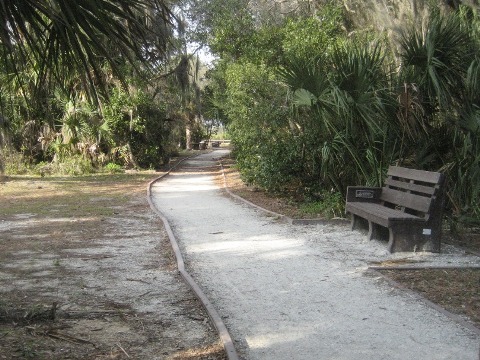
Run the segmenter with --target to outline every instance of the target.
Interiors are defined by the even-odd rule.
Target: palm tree
[[[59,122],[65,125],[65,115],[59,102],[67,103],[81,99],[89,100],[101,113],[112,87],[120,86],[119,79],[125,88],[128,80],[141,75],[148,75],[165,57],[173,30],[172,16],[165,0],[25,0],[21,1],[3,1],[0,5],[0,113],[11,122],[19,135],[11,147],[28,149],[30,157],[39,155],[43,161],[43,155],[31,152],[38,148],[37,138],[48,128],[53,129]],[[0,121],[0,134],[6,127]],[[31,139],[27,139],[25,134],[29,134]],[[71,119],[78,119],[78,114]],[[26,132],[27,124],[30,131]]]
[[[415,107],[418,111],[405,117],[411,128],[422,129],[411,135],[409,160],[416,166],[445,172],[449,181],[447,190],[448,206],[454,219],[468,222],[473,220],[477,222],[480,211],[477,200],[480,193],[480,116],[478,111],[480,103],[479,91],[480,69],[478,57],[479,47],[478,39],[479,17],[464,7],[460,7],[457,11],[443,14],[435,8],[423,28],[409,27],[404,33],[400,44],[403,63],[400,78],[407,90],[403,99],[416,97]],[[406,101],[400,104],[404,107]]]
[[[392,157],[393,150],[385,145],[389,124],[388,110],[393,107],[393,98],[389,88],[384,52],[379,44],[362,43],[357,39],[335,47],[331,54],[305,62],[305,60],[291,61],[280,72],[284,80],[294,92],[294,101],[296,105],[308,108],[313,121],[306,123],[305,133],[307,152],[318,155],[314,162],[318,163],[316,168],[320,170],[320,175],[324,182],[335,187],[339,192],[343,192],[348,184],[364,182],[373,185],[379,185],[383,177],[383,171]],[[307,118],[303,112],[300,117]],[[349,166],[338,166],[341,164],[349,164]]]
[[[465,24],[465,20],[458,14],[454,13],[446,15],[442,15],[437,8],[433,10],[426,24],[422,28],[408,27],[402,36],[400,43],[402,61],[403,65],[402,76],[408,84],[415,83],[421,93],[425,109],[425,116],[430,117],[434,116],[436,112],[445,110],[451,107],[460,96],[459,92],[464,86],[463,82],[468,68],[475,56],[475,50],[474,39],[469,28]]]
[[[0,6],[0,56],[9,71],[18,75],[21,71],[20,63],[35,68],[38,72],[37,86],[41,88],[49,81],[59,85],[72,70],[82,72],[82,81],[96,94],[96,89],[105,89],[102,67],[106,62],[120,79],[124,78],[121,69],[122,63],[129,63],[137,66],[139,59],[142,64],[164,55],[166,41],[164,36],[152,32],[151,25],[160,23],[169,24],[171,17],[170,11],[164,0],[81,0],[77,1],[55,0],[25,0],[21,1],[3,1]],[[161,26],[156,26],[157,30],[166,28]]]

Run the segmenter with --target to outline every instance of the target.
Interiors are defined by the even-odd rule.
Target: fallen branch
[[[63,340],[71,343],[78,344],[88,344],[93,345],[95,348],[96,346],[93,342],[83,339],[79,338],[66,334],[59,333],[55,331],[47,331],[46,334],[48,336],[59,340]]]
[[[125,280],[130,281],[132,281],[144,283],[150,285],[152,284],[148,282],[141,279],[136,279],[128,278]]]
[[[131,358],[130,357],[128,354],[120,344],[117,344],[117,345],[123,352],[127,357],[127,358]]]

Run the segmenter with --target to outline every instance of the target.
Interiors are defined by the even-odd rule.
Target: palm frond
[[[333,61],[335,65],[335,70],[333,76],[335,102],[339,113],[344,119],[345,125],[351,134],[369,133],[374,134],[383,131],[383,123],[386,118],[386,108],[392,101],[388,90],[387,77],[385,72],[384,57],[381,46],[377,43],[372,46],[368,44],[359,45],[355,43],[348,42],[341,47],[336,48],[333,55]]]
[[[400,42],[403,64],[406,68],[410,68],[410,80],[415,80],[432,108],[438,106],[442,109],[448,109],[458,96],[458,92],[463,86],[463,82],[467,69],[473,58],[474,41],[468,28],[464,27],[461,19],[457,14],[453,13],[447,16],[443,16],[438,12],[433,12],[424,28],[409,28],[403,34]]]
[[[298,58],[287,60],[283,66],[276,71],[280,76],[285,84],[286,84],[294,91],[298,89],[304,89],[318,98],[325,90],[328,86],[328,78],[325,76],[327,72],[327,60],[322,56],[315,56],[309,59]]]
[[[161,17],[166,24],[170,22],[170,12],[165,2],[161,0],[86,0],[82,1],[46,0],[25,0],[20,2],[12,1],[4,1],[0,6],[0,26],[1,56],[15,72],[19,72],[19,64],[38,64],[39,74],[39,87],[49,79],[58,80],[73,69],[82,71],[91,87],[103,87],[101,67],[102,62],[106,62],[120,79],[124,79],[118,65],[122,62],[128,62],[134,66],[138,63],[145,63],[147,51],[153,46],[154,31],[148,28],[146,19]]]

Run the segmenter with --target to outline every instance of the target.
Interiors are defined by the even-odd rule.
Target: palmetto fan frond
[[[476,58],[472,63],[468,69],[465,84],[465,98],[464,105],[460,112],[460,126],[463,130],[480,136],[480,59]]]
[[[101,64],[107,62],[120,79],[122,74],[118,69],[119,63],[126,62],[133,64],[144,59],[152,46],[150,31],[147,24],[161,17],[166,24],[170,21],[170,11],[163,0],[79,0],[75,1],[61,0],[23,0],[21,1],[2,1],[0,5],[0,55],[11,72],[19,73],[19,64],[27,64],[38,69],[39,87],[49,79],[61,79],[73,69],[82,71],[87,82],[92,86],[102,86]]]
[[[381,44],[368,45],[370,44],[359,45],[354,43],[346,43],[343,47],[337,48],[333,54],[333,61],[335,65],[334,80],[335,84],[333,94],[339,112],[345,120],[346,129],[352,134],[365,132],[374,135],[382,131],[382,123],[386,117],[386,107],[390,105],[392,100],[388,92],[387,76],[384,69],[385,60]]]
[[[404,32],[400,43],[402,50],[402,58],[404,66],[408,69],[407,77],[416,80],[420,89],[432,108],[438,107],[445,109],[452,105],[452,101],[458,96],[458,91],[463,88],[463,81],[468,67],[474,57],[474,41],[468,28],[462,25],[462,19],[455,14],[445,17],[434,11],[423,29],[413,28]]]
[[[278,69],[278,73],[286,84],[293,90],[297,90],[302,89],[313,95],[314,97],[318,97],[329,87],[328,77],[324,75],[328,72],[327,64],[326,63],[327,59],[321,56],[317,56],[310,59],[305,59],[301,58],[286,60],[284,66]],[[305,105],[311,105],[310,103]]]

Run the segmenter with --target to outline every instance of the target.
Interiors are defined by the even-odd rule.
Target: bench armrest
[[[382,188],[378,187],[353,186],[348,186],[347,191],[346,202],[378,202],[381,194]]]

